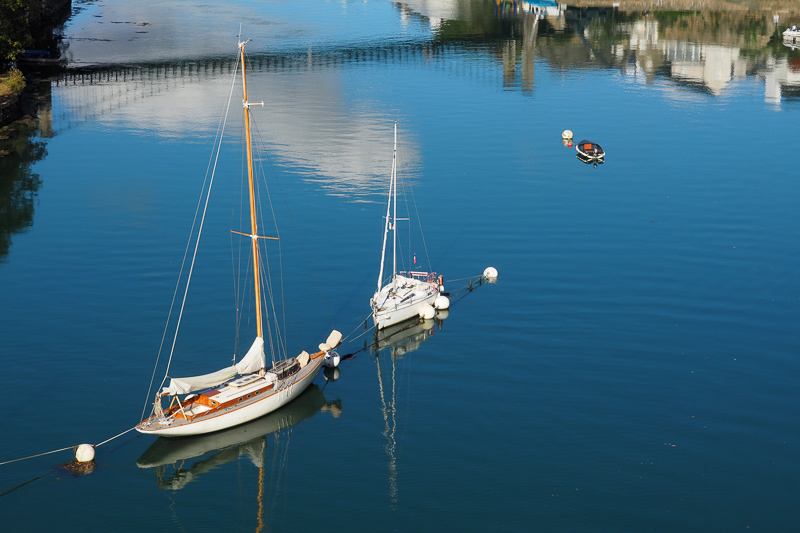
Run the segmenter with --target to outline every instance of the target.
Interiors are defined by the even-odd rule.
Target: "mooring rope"
[[[370,328],[365,327],[364,332],[350,340],[350,336],[354,334],[358,329],[362,327],[362,324],[365,324],[369,317],[372,313],[370,312],[365,316],[363,320],[361,320],[355,328],[342,339],[341,343],[348,342],[352,342],[358,339],[376,327],[374,325]]]
[[[78,448],[76,447],[80,445],[75,445],[66,447],[33,455],[7,461],[0,462],[0,466],[12,463],[35,458],[46,455],[68,450]],[[135,429],[135,426],[129,429],[96,445],[92,445],[93,448],[96,448],[113,440]]]
[[[74,446],[67,447],[51,451],[41,453],[29,456],[7,461],[4,462],[0,462],[0,466],[16,462],[34,458],[63,451],[70,449],[74,449],[76,447]]]

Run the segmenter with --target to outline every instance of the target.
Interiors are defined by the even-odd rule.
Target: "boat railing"
[[[425,282],[434,283],[437,279],[437,274],[434,272],[407,271],[398,273],[403,276]]]

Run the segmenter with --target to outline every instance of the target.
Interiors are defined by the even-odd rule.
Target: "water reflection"
[[[24,232],[32,226],[37,196],[42,183],[39,175],[31,170],[33,165],[44,158],[47,154],[45,142],[36,137],[37,129],[35,121],[19,121],[13,129],[5,128],[6,138],[0,140],[0,263],[5,261],[11,246],[13,236]]]
[[[398,473],[396,455],[397,407],[396,398],[398,381],[396,363],[405,355],[418,349],[423,342],[433,336],[437,327],[441,329],[443,320],[449,315],[449,310],[439,310],[434,319],[428,320],[418,319],[408,321],[385,328],[376,332],[371,349],[375,358],[382,412],[384,423],[383,435],[386,442],[384,447],[387,455],[388,467],[389,496],[392,507],[398,503]],[[388,350],[389,369],[382,368],[380,354]]]
[[[181,438],[159,438],[147,449],[137,461],[139,468],[156,468],[157,487],[167,490],[180,490],[203,474],[230,462],[245,458],[260,470],[264,469],[268,435],[275,434],[275,441],[279,448],[279,455],[286,455],[292,427],[324,410],[331,411],[335,417],[341,412],[341,401],[327,402],[319,385],[312,384],[300,397],[278,411],[254,421],[231,429],[204,436]],[[186,461],[200,457],[204,457],[188,465]],[[285,463],[282,459],[275,461],[276,466]]]
[[[364,109],[358,122],[345,125],[341,135],[326,128],[326,122],[340,122],[352,104],[342,97],[341,82],[335,72],[364,63],[378,64],[428,63],[456,64],[466,59],[486,59],[486,74],[492,71],[492,64],[501,67],[500,84],[527,92],[534,89],[536,61],[543,61],[553,70],[612,69],[635,81],[651,85],[657,77],[672,80],[679,89],[698,90],[716,97],[731,89],[736,78],[751,76],[765,81],[765,100],[779,101],[783,85],[798,85],[793,64],[800,53],[782,44],[783,25],[766,12],[661,11],[627,12],[612,8],[582,8],[548,2],[503,2],[455,1],[434,3],[409,1],[397,4],[401,17],[425,20],[432,32],[416,34],[411,40],[360,39],[357,35],[334,46],[324,41],[275,52],[255,51],[255,70],[295,74],[291,77],[271,77],[268,86],[279,133],[274,142],[289,148],[293,157],[318,151],[316,131],[328,134],[342,145],[325,147],[326,155],[335,155],[346,149],[333,174],[336,178],[360,172],[376,161],[368,153],[384,153],[370,142],[380,125],[395,118],[373,102]],[[198,114],[184,111],[208,106],[209,91],[198,89],[187,94],[176,90],[176,84],[217,79],[217,69],[225,70],[227,61],[219,52],[230,47],[210,42],[174,59],[160,56],[148,47],[129,46],[129,80],[120,79],[119,71],[110,72],[102,82],[90,79],[92,70],[72,71],[64,86],[99,84],[105,94],[92,100],[93,105],[124,112],[131,99],[159,98],[150,107],[137,109],[124,118],[144,129],[155,126],[160,134],[177,134],[173,128]],[[312,160],[313,173],[329,168]],[[198,131],[191,120],[181,132]],[[90,57],[107,61],[114,56],[95,54]],[[149,17],[132,13],[127,16],[131,21]],[[114,93],[119,81],[127,86],[125,91]],[[216,116],[210,117],[206,129],[216,124]],[[164,36],[143,37],[159,43]],[[113,25],[114,32],[120,28],[136,24]],[[81,114],[102,115],[96,109]],[[75,109],[86,109],[84,101]],[[465,76],[464,69],[452,71]],[[260,36],[262,43],[271,39]]]
[[[535,16],[542,24],[530,24],[531,14],[524,10],[512,11],[516,21],[515,41],[520,50],[515,59],[522,73],[533,68],[524,52],[535,48],[537,58],[546,60],[551,68],[567,70],[578,68],[615,70],[637,83],[653,84],[658,78],[672,82],[676,89],[719,96],[735,88],[735,80],[751,76],[764,82],[764,100],[770,103],[779,103],[783,97],[794,96],[800,83],[792,65],[793,51],[773,44],[779,42],[783,27],[767,12],[660,11],[626,12],[610,8],[567,8],[562,10]],[[529,88],[532,77],[523,74],[517,82],[523,90]],[[537,31],[536,45],[528,43],[532,31]],[[504,67],[504,79],[508,79],[508,67]],[[666,91],[668,97],[674,93]]]
[[[257,120],[270,126],[257,133],[274,156],[334,195],[341,195],[358,200],[385,188],[385,174],[391,169],[391,126],[397,117],[388,115],[374,104],[363,104],[359,113],[350,112],[351,105],[343,97],[338,71],[332,69],[346,60],[361,61],[382,56],[381,50],[372,53],[344,54],[335,56],[317,55],[310,51],[304,57],[263,55],[250,56],[250,77],[252,86],[257,88],[256,98],[264,100],[265,108],[255,110]],[[214,58],[200,61],[148,64],[135,67],[125,66],[70,71],[56,82],[60,130],[88,121],[104,123],[110,128],[123,125],[129,129],[168,138],[192,139],[203,133],[211,137],[218,124],[218,104],[227,91],[234,64],[232,55],[230,61]],[[419,148],[402,120],[399,125],[404,142],[402,163],[404,172],[413,180],[420,165]],[[198,113],[196,109],[206,109],[210,112]]]
[[[583,154],[576,154],[576,158],[584,164],[591,165],[595,168],[599,165],[601,165],[605,163],[604,159],[598,159],[584,156]]]
[[[332,195],[345,196],[356,201],[370,201],[374,193],[382,191],[385,171],[389,168],[391,151],[386,126],[398,118],[389,103],[369,91],[347,89],[347,70],[364,66],[404,66],[443,69],[450,74],[531,94],[535,91],[537,67],[569,77],[583,69],[615,71],[624,82],[661,86],[664,99],[720,97],[736,89],[739,80],[749,78],[763,84],[764,101],[777,105],[785,98],[800,96],[800,52],[782,44],[783,25],[766,12],[659,11],[627,12],[614,8],[585,8],[547,2],[454,0],[441,2],[411,1],[396,3],[402,25],[428,25],[428,31],[415,31],[403,40],[357,34],[334,41],[323,39],[324,32],[301,44],[287,37],[275,51],[255,50],[252,72],[267,107],[262,111],[271,128],[261,134],[282,161]],[[60,129],[89,119],[165,137],[190,137],[215,131],[219,114],[215,111],[233,62],[221,56],[222,42],[205,43],[198,50],[194,35],[170,26],[171,36],[154,20],[147,4],[127,5],[106,27],[112,37],[122,33],[133,39],[120,57],[80,48],[78,39],[100,39],[103,33],[94,22],[87,31],[72,27],[71,53],[82,68],[70,70],[57,84]],[[420,151],[413,131],[404,131],[403,164],[412,181],[422,175]],[[272,24],[257,24],[260,46],[276,45]],[[129,62],[124,66],[96,66],[98,58]],[[182,44],[165,55],[154,50],[174,41]],[[352,13],[336,11],[345,20]],[[265,11],[256,20],[270,20]],[[401,119],[399,128],[413,128]],[[224,38],[228,50],[232,38]]]

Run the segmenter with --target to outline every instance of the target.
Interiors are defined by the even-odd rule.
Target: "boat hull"
[[[220,413],[192,420],[179,420],[169,425],[160,424],[153,418],[148,419],[136,426],[136,430],[144,434],[168,437],[180,437],[212,433],[233,427],[259,418],[276,410],[291,401],[305,391],[318,375],[322,367],[323,356],[319,355],[311,360],[306,367],[302,368],[293,382],[290,377],[284,381],[289,382],[274,388],[270,393],[242,403]]]
[[[158,439],[143,453],[136,463],[139,468],[150,468],[175,464],[204,455],[211,452],[245,444],[251,441],[260,439],[281,429],[293,426],[313,416],[321,410],[325,404],[325,398],[319,386],[311,384],[300,397],[278,411],[246,424],[212,434],[183,439]]]
[[[425,305],[433,305],[439,292],[433,283],[404,278],[410,285],[397,290],[400,294],[391,296],[386,295],[392,293],[391,284],[386,286],[372,300],[373,318],[376,329],[382,329],[409,319],[418,317],[421,310]],[[376,304],[376,300],[382,302],[379,308]]]
[[[575,144],[576,152],[584,159],[592,161],[602,159],[605,157],[605,151],[601,148],[599,144],[587,140],[583,140]]]

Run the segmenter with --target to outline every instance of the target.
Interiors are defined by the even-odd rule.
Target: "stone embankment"
[[[0,98],[0,127],[4,126],[21,117],[21,110],[18,104],[18,96],[9,96]]]

